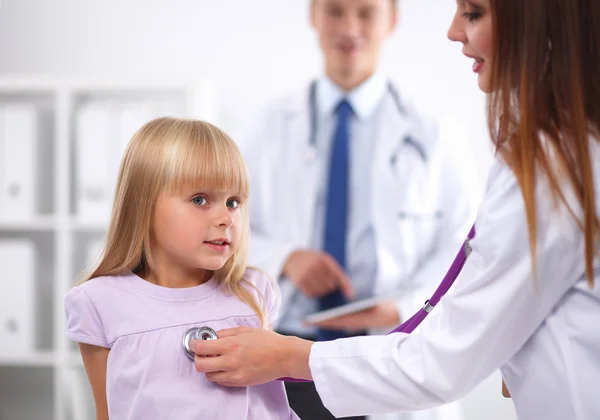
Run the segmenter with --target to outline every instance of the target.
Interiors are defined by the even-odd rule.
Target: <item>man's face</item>
[[[352,75],[364,76],[362,74],[375,72],[383,43],[393,30],[397,22],[396,9],[391,0],[315,0],[311,7],[311,23],[318,35],[327,70],[345,77]]]

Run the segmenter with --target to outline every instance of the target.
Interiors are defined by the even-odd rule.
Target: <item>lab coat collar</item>
[[[328,77],[324,75],[318,79],[317,94],[318,109],[319,113],[330,115],[335,112],[335,108],[344,97],[349,101],[356,115],[360,119],[368,118],[375,109],[378,103],[386,91],[386,77],[380,72],[376,72],[364,82],[350,92],[345,92]]]

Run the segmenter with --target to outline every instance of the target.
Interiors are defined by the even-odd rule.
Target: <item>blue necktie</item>
[[[346,265],[346,245],[348,212],[349,150],[349,120],[352,114],[351,105],[344,98],[336,108],[337,118],[337,124],[334,134],[331,150],[328,185],[326,204],[325,227],[324,231],[323,250],[331,255],[345,271]],[[345,304],[347,299],[338,290],[319,299],[319,310],[330,309]],[[317,341],[326,341],[348,336],[344,331],[319,329],[317,333]]]

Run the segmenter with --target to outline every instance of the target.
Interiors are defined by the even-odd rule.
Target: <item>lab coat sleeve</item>
[[[416,332],[411,335],[399,333],[386,336],[362,337],[313,344],[310,356],[310,367],[318,391],[326,407],[336,416],[362,415],[372,413],[426,409],[459,399],[511,358],[535,332],[568,289],[579,280],[576,273],[584,272],[582,234],[565,209],[553,211],[548,191],[538,186],[537,202],[538,218],[537,279],[533,279],[523,200],[515,179],[509,169],[502,166],[490,179],[490,183],[477,219],[477,235],[471,243],[473,250],[460,276],[450,291]]]
[[[481,200],[481,187],[477,185],[477,175],[473,164],[474,159],[464,138],[460,135],[449,136],[450,130],[430,124],[427,135],[436,139],[435,145],[430,152],[429,157],[433,181],[438,184],[438,209],[443,216],[435,234],[435,240],[429,254],[424,258],[410,278],[411,291],[402,295],[397,305],[402,320],[409,318],[419,309],[423,306],[425,300],[429,298],[444,276],[462,245],[475,219],[478,205]]]
[[[275,175],[272,169],[274,167],[273,154],[280,139],[272,137],[280,131],[277,126],[281,124],[279,114],[270,107],[258,116],[258,122],[247,130],[248,135],[240,142],[239,146],[247,165],[249,171],[251,187],[250,210],[250,235],[249,260],[250,264],[260,268],[275,279],[279,279],[285,264],[290,254],[298,247],[294,244],[278,240],[271,235],[270,217],[273,212],[277,212],[277,199],[271,191],[271,181]]]

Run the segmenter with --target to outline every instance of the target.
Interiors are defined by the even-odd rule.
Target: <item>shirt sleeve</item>
[[[110,348],[106,338],[102,321],[100,316],[93,302],[87,293],[80,287],[76,287],[67,293],[64,300],[67,322],[67,337],[73,341],[108,348]]]

